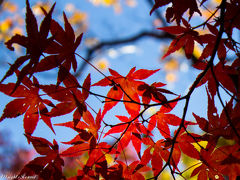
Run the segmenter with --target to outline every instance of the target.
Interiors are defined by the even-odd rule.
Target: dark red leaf
[[[26,48],[27,52],[26,56],[23,56],[17,59],[7,72],[3,79],[0,81],[2,82],[8,77],[12,75],[14,71],[15,71],[21,66],[28,60],[30,61],[21,69],[21,70],[18,75],[16,86],[13,90],[14,91],[15,91],[22,81],[27,75],[32,76],[33,72],[34,73],[40,58],[44,51],[52,40],[52,38],[48,38],[48,33],[50,29],[51,18],[52,14],[55,4],[54,4],[49,12],[44,19],[39,32],[38,27],[36,19],[30,7],[29,2],[28,0],[26,2],[26,25],[27,37],[18,35],[13,36],[10,40],[5,43],[10,50],[13,50],[12,44],[15,43],[20,45]]]
[[[180,35],[178,34],[183,34],[187,29],[183,27],[179,26],[167,26],[169,27],[164,27],[158,28],[156,29],[162,30],[171,34]]]
[[[48,110],[44,104],[54,107],[54,105],[50,102],[52,101],[42,99],[39,94],[39,84],[36,78],[34,76],[33,78],[33,82],[29,79],[26,77],[22,80],[23,85],[15,86],[17,85],[13,83],[5,84],[0,84],[0,91],[12,97],[18,97],[18,99],[16,99],[7,104],[3,112],[3,114],[0,120],[1,121],[6,118],[12,118],[16,117],[25,113],[24,118],[23,120],[24,124],[25,133],[29,134],[33,133],[36,127],[39,120],[40,115],[43,120],[51,129],[54,133],[54,131],[51,124],[50,117],[47,117]],[[13,91],[16,87],[16,89],[13,93]]]

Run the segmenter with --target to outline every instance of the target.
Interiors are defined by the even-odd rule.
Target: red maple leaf
[[[142,97],[142,100],[144,104],[149,104],[151,100],[155,101],[156,102],[160,102],[160,103],[168,101],[167,100],[167,99],[163,94],[163,93],[168,94],[176,95],[176,94],[168,90],[159,87],[165,86],[166,85],[160,82],[156,83],[156,82],[150,85],[149,85],[145,83],[139,86],[138,87],[138,91],[140,91],[140,93],[139,93]],[[143,91],[142,94],[140,94],[141,92],[142,91]]]
[[[94,119],[92,115],[89,111],[87,111],[83,114],[83,118],[84,122],[83,121],[77,122],[79,123],[75,126],[73,121],[68,122],[64,123],[55,124],[55,125],[60,126],[62,126],[70,128],[78,132],[79,133],[75,140],[74,141],[77,139],[80,141],[81,139],[82,141],[85,140],[85,141],[89,140],[89,138],[93,136],[97,139],[98,139],[98,132],[101,126],[100,127],[102,119],[101,111],[98,112],[96,117],[94,121]]]
[[[158,112],[152,116],[149,122],[148,129],[150,131],[155,128],[156,125],[159,131],[165,138],[169,138],[171,137],[170,132],[169,125],[178,126],[179,126],[181,122],[181,118],[173,114],[168,113],[171,112],[176,105],[177,104],[177,100],[176,102],[168,104],[170,106],[162,106]]]
[[[113,147],[109,145],[105,142],[99,142],[98,135],[94,135],[97,134],[100,127],[101,116],[101,112],[99,112],[96,117],[96,120],[94,121],[92,116],[89,113],[88,118],[90,124],[87,124],[87,120],[85,118],[85,122],[81,121],[80,121],[75,127],[73,122],[61,123],[55,125],[68,127],[78,132],[78,135],[76,136],[71,140],[67,142],[62,142],[65,144],[73,145],[61,153],[61,156],[72,157],[79,156],[85,153],[88,153],[88,158],[86,163],[81,165],[83,170],[79,171],[77,176],[79,177],[83,176],[87,176],[93,173],[100,174],[104,177],[107,177],[107,163],[105,155],[106,153],[111,154],[116,154],[116,152]],[[95,172],[90,171],[94,168]]]
[[[202,148],[200,151],[200,159],[202,163],[201,165],[194,169],[191,175],[191,177],[195,176],[196,174],[198,177],[198,179],[217,179],[224,180],[223,174],[218,170],[220,170],[218,166],[218,161],[224,158],[225,156],[223,152],[219,152],[219,149],[216,149],[214,152],[215,146],[211,141],[209,141],[205,149]],[[219,157],[218,153],[222,154]]]
[[[150,15],[157,9],[160,7],[164,6],[172,2],[172,0],[161,0],[163,1],[159,0],[155,0],[155,3],[153,7],[150,12]]]
[[[201,16],[201,13],[198,8],[196,0],[155,0],[155,3],[150,13],[150,14],[158,8],[170,4],[168,3],[172,3],[172,7],[168,7],[166,11],[166,16],[167,22],[170,22],[176,20],[176,22],[179,26],[182,19],[184,13],[188,10],[189,10],[189,21],[194,13],[195,12],[199,13]]]
[[[101,143],[96,142],[96,141],[95,137],[86,131],[84,132],[85,134],[83,137],[83,131],[80,131],[79,135],[78,135],[74,138],[71,140],[67,142],[62,142],[65,144],[72,145],[72,146],[68,148],[61,153],[61,156],[66,157],[74,157],[79,156],[87,152],[88,152],[90,161],[89,159],[88,165],[91,166],[93,165],[95,161],[94,160],[98,159],[100,156],[102,159],[102,155],[104,158],[104,152],[111,153],[110,149],[111,147],[111,146],[104,142],[99,142]],[[112,152],[116,152],[113,148],[112,151]],[[88,137],[87,134],[87,132],[88,133]]]
[[[202,60],[207,58],[212,55],[213,49],[215,48],[216,44],[216,40],[218,36],[218,32],[217,28],[207,23],[207,26],[210,31],[213,34],[205,34],[198,37],[200,38],[202,43],[206,43],[207,44],[203,50],[203,51],[200,57],[199,56],[199,60]],[[221,39],[220,44],[219,42],[217,53],[220,60],[224,61],[226,57],[226,50],[225,45],[226,41],[225,39]]]
[[[192,56],[194,48],[194,46],[195,41],[196,41],[201,44],[202,43],[200,38],[198,32],[192,29],[185,19],[182,19],[183,23],[185,26],[186,27],[178,26],[174,26],[158,28],[158,29],[162,30],[171,34],[177,35],[170,45],[167,52],[166,52],[162,58],[164,58],[168,56],[172,53],[180,49],[180,48],[184,48],[186,56],[189,60]]]
[[[150,70],[140,69],[136,71],[136,69],[134,66],[129,72],[126,77],[123,76],[119,74],[115,71],[111,69],[109,69],[109,73],[110,72],[112,76],[109,76],[105,78],[94,84],[92,85],[95,86],[113,86],[110,90],[107,95],[106,101],[104,106],[103,115],[105,115],[107,111],[111,109],[123,98],[124,101],[130,101],[128,102],[124,102],[125,107],[128,113],[132,116],[134,116],[138,114],[140,110],[139,100],[138,89],[139,85],[145,84],[141,81],[136,81],[138,80],[142,80],[147,78],[159,70]]]
[[[56,141],[54,139],[53,144],[48,141],[45,139],[39,137],[35,137],[27,135],[26,134],[27,139],[32,143],[35,149],[42,156],[34,159],[25,165],[18,176],[18,178],[25,177],[32,177],[36,175],[40,180],[49,179],[61,179],[65,176],[62,173],[62,167],[64,163],[63,159],[60,157],[58,149],[58,145]]]
[[[212,88],[209,89],[211,95],[214,97],[215,93],[216,95],[217,90],[217,86],[214,78],[212,74],[211,69],[209,69],[202,79],[200,81],[198,85],[196,86],[199,87],[203,85],[203,84],[208,83],[208,86]],[[207,67],[207,62],[198,61],[194,66],[196,69],[203,70]],[[202,75],[203,72],[199,74],[197,78]],[[213,67],[214,71],[217,66]]]
[[[209,95],[211,94],[207,93],[208,97],[208,121],[204,118],[200,117],[193,113],[193,115],[195,118],[200,128],[205,132],[206,132],[206,136],[203,136],[207,139],[205,140],[210,140],[215,142],[216,143],[219,138],[222,137],[229,139],[236,138],[236,140],[238,139],[233,131],[232,127],[233,125],[238,133],[239,131],[240,125],[238,121],[239,116],[237,112],[237,108],[239,108],[239,105],[235,106],[234,110],[233,107],[233,100],[232,100],[227,103],[225,108],[227,109],[228,115],[232,118],[230,119],[231,123],[230,123],[228,118],[224,110],[222,112],[219,117],[214,101],[214,99]]]
[[[226,2],[226,10],[224,18],[224,23],[225,31],[228,33],[226,34],[232,35],[232,32],[234,28],[240,29],[240,16],[239,11],[240,5],[238,0],[233,0],[229,2]],[[219,21],[218,23],[220,23]]]
[[[221,147],[216,150],[215,151],[213,155],[219,158],[217,161],[219,163],[219,167],[218,167],[223,174],[228,176],[229,178],[229,180],[233,180],[238,179],[236,178],[240,176],[240,157],[239,148],[240,150],[239,144],[235,144],[235,145],[230,146],[225,146]]]
[[[66,87],[59,86],[55,85],[49,85],[41,86],[41,89],[54,99],[59,101],[61,102],[56,105],[56,107],[51,110],[48,114],[48,115],[52,117],[64,115],[74,111],[73,118],[74,124],[77,125],[81,118],[87,111],[87,106],[85,102],[89,95],[90,85],[91,79],[89,74],[85,80],[82,87],[84,89],[81,91],[77,88],[80,87],[76,79],[73,75],[69,74],[68,75],[63,82]]]
[[[174,151],[179,151],[179,155],[182,152],[188,156],[195,159],[199,159],[200,158],[199,153],[193,145],[192,143],[196,143],[199,139],[200,137],[201,136],[193,133],[190,134],[185,132],[185,130],[181,130],[181,131],[176,140],[175,146],[174,147]]]
[[[191,134],[191,136],[182,129],[179,134],[174,143],[172,137],[167,137],[169,138],[158,140],[155,144],[151,141],[144,139],[144,144],[149,145],[154,148],[154,150],[152,156],[152,163],[154,174],[157,175],[162,168],[163,162],[163,160],[170,163],[175,170],[176,168],[179,172],[179,170],[177,166],[180,161],[181,155],[181,153],[183,153],[190,157],[197,159],[199,159],[199,154],[198,152],[192,144],[196,142],[195,139],[198,139],[200,136],[196,134]],[[168,151],[172,148],[173,142],[174,144],[174,148],[169,161],[170,152]],[[189,125],[195,125],[194,123],[188,122],[186,121],[184,125],[186,127]],[[195,138],[194,140],[192,137],[193,135]]]
[[[63,151],[61,154],[62,157],[74,157],[79,156],[89,151],[90,149],[90,142],[93,137],[92,135],[85,130],[80,130],[78,135],[76,136],[71,140],[67,142],[61,142],[68,145],[72,145],[72,146]]]
[[[75,40],[75,36],[74,31],[65,14],[64,12],[63,14],[64,20],[65,30],[54,20],[51,21],[51,25],[50,29],[52,36],[53,34],[54,39],[48,47],[44,52],[52,55],[46,57],[46,58],[42,59],[40,63],[38,64],[37,71],[40,72],[40,71],[44,71],[57,67],[59,67],[58,78],[58,84],[59,84],[66,78],[71,67],[72,66],[74,71],[76,71],[77,67],[77,63],[75,55],[75,52],[77,48],[81,42],[83,34],[82,32]]]
[[[147,138],[143,138],[143,143],[148,146],[143,153],[140,164],[144,166],[146,166],[149,161],[151,160],[152,171],[153,171],[154,176],[157,176],[162,169],[163,167],[163,161],[168,162],[168,161],[170,154],[169,150],[171,143],[163,139],[161,139],[156,142],[155,142],[151,139]],[[170,161],[170,163],[173,167],[173,169],[178,169],[177,166],[181,156],[181,153],[178,151],[173,151]]]
[[[154,150],[153,150],[151,163],[153,172],[155,177],[157,174],[158,176],[158,173],[162,170],[163,164],[163,160],[167,161],[170,154],[169,152],[164,145],[163,140],[160,140],[156,142],[153,146]],[[174,156],[175,155],[171,156],[174,157]]]
[[[16,85],[15,83],[1,84],[0,85],[0,91],[9,96],[13,97],[17,97],[18,98],[8,103],[5,108],[2,117],[0,118],[0,122],[6,118],[12,118],[16,117],[25,113],[23,121],[24,123],[25,134],[32,134],[34,131],[38,123],[40,117],[49,128],[54,132],[51,122],[50,117],[46,114],[48,113],[48,109],[46,108],[45,104],[49,106],[55,107],[52,103],[52,102],[46,99],[42,99],[39,94],[39,84],[36,78],[33,75],[33,83],[30,79],[26,77],[22,80],[23,85],[19,85],[13,93],[14,88],[15,89]]]
[[[123,175],[122,175],[124,179],[135,179],[144,180],[145,178],[142,173],[146,172],[150,170],[150,168],[146,166],[139,166],[139,161],[135,161],[128,165],[127,165],[124,163],[120,161],[116,161],[122,166],[123,170]]]
[[[235,68],[234,64],[230,66],[226,65],[226,61],[222,62],[223,61],[219,61],[213,68],[213,74],[210,68],[205,75],[201,80],[197,86],[198,87],[199,87],[206,83],[208,84],[209,91],[212,97],[214,97],[217,91],[217,86],[216,81],[213,75],[214,72],[214,74],[219,83],[220,83],[228,90],[233,93],[237,93],[238,84],[234,82],[238,77],[236,67]],[[194,64],[194,66],[196,69],[203,70],[207,67],[207,62],[198,61],[198,62]],[[200,73],[197,78],[202,75],[201,74],[201,73]]]
[[[131,141],[137,153],[140,154],[141,147],[142,141],[142,136],[143,134],[148,135],[152,135],[147,129],[147,128],[140,123],[137,119],[133,121],[132,119],[125,116],[115,116],[122,122],[120,123],[115,125],[103,136],[105,137],[111,134],[117,133],[121,133],[121,137],[122,136],[119,142],[118,143],[117,150],[118,152],[122,152],[124,148],[126,148]],[[130,122],[130,126],[129,124]]]
[[[40,57],[53,39],[54,38],[48,38],[48,34],[50,29],[51,19],[51,17],[55,4],[53,5],[51,9],[42,22],[40,28],[40,30],[38,30],[38,26],[37,21],[30,7],[28,0],[26,2],[27,6],[26,7],[26,25],[27,37],[17,34],[10,39],[10,40],[5,43],[6,45],[10,50],[15,50],[12,46],[13,42],[14,43],[18,44],[26,48],[26,55],[24,56],[19,57],[11,66],[1,81],[2,82],[8,77],[12,75],[16,70],[28,60],[29,60],[28,64],[23,67],[18,75],[18,80],[17,78],[16,87],[12,91],[16,90],[17,86],[19,86],[21,82],[26,75],[30,75],[30,76],[34,73],[37,66],[39,62]]]
[[[104,179],[139,179],[144,180],[144,173],[150,170],[150,168],[145,166],[139,166],[139,161],[135,161],[128,165],[127,166],[124,162],[118,161],[115,162],[117,163],[109,167],[107,167],[107,161],[105,160],[103,161],[101,161],[95,164],[95,171],[91,170],[94,168],[84,165],[79,165],[81,166],[81,170],[78,170],[78,172],[77,176],[70,178],[70,180],[81,179],[90,179],[95,178],[93,179],[98,179],[100,174]]]
[[[75,127],[73,122],[62,123],[57,125],[68,127],[73,129],[79,133],[78,135],[71,140],[67,142],[62,142],[65,144],[73,145],[61,153],[61,156],[66,157],[72,157],[79,156],[85,153],[88,153],[88,158],[86,163],[84,164],[80,163],[81,169],[79,169],[78,174],[75,178],[83,178],[83,177],[87,178],[97,176],[100,174],[105,178],[109,180],[107,170],[108,166],[108,164],[106,160],[106,153],[111,154],[116,154],[116,152],[114,148],[106,143],[107,142],[99,142],[99,141],[93,133],[94,130],[91,129],[92,126],[80,121]],[[94,125],[98,126],[100,118],[101,118],[101,113],[99,112],[97,116],[95,122],[97,123]],[[94,169],[94,171],[91,170]]]

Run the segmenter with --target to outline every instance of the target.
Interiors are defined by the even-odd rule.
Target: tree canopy
[[[62,21],[55,17],[55,11],[59,10],[56,3],[42,3],[37,12],[31,1],[26,0],[25,9],[25,33],[15,29],[20,24],[12,25],[12,19],[5,19],[0,27],[1,37],[7,49],[16,53],[16,59],[11,63],[0,81],[0,92],[11,98],[3,110],[0,120],[0,125],[11,118],[21,117],[23,124],[23,131],[26,141],[33,146],[36,155],[21,167],[19,172],[2,172],[3,176],[18,179],[30,178],[43,179],[115,179],[164,179],[168,178],[177,179],[225,179],[236,180],[240,175],[240,110],[239,97],[240,79],[239,34],[240,4],[239,0],[221,0],[217,1],[207,0],[198,1],[194,0],[146,0],[150,7],[148,11],[144,16],[156,16],[154,29],[136,33],[126,38],[116,38],[109,41],[84,38],[88,31],[85,21],[86,15],[70,4],[65,8],[66,12],[60,13]],[[166,39],[169,43],[161,52],[164,69],[157,67],[151,67],[146,58],[147,68],[139,68],[135,66],[125,68],[123,73],[121,68],[109,68],[106,60],[93,61],[100,51],[116,45],[121,45],[136,41],[144,37],[150,37],[158,40],[163,44]],[[159,72],[177,70],[179,61],[186,61],[197,74],[193,79],[190,86],[181,91],[176,87],[170,90],[169,85],[177,76],[171,73],[166,74],[166,82],[156,76]],[[98,5],[113,6],[116,12],[120,12],[122,0],[94,0],[89,2]],[[39,137],[34,134],[42,122],[51,130],[53,139],[49,140],[43,132]],[[58,141],[57,127],[63,127],[60,133],[65,135],[70,131],[76,134],[65,142]],[[14,5],[7,1],[2,1],[2,8],[14,12]],[[197,112],[191,109],[193,96],[200,89],[202,89],[194,101],[199,107]],[[52,72],[54,81],[43,80],[40,75]],[[138,1],[126,0],[127,6],[135,6]],[[75,10],[71,17],[67,14],[68,9]],[[5,147],[6,141],[3,137],[0,146]],[[17,54],[19,48],[25,49],[24,53]],[[138,61],[138,57],[134,55],[133,64]],[[130,48],[124,51],[137,53]],[[59,118],[60,122],[55,123],[55,118]],[[41,13],[41,19],[36,15]],[[147,58],[152,58],[150,53]],[[80,51],[79,46],[84,47]]]

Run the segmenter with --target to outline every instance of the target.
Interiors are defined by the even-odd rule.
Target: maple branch
[[[2,5],[2,4],[4,1],[5,0],[0,0],[0,9]]]
[[[240,99],[239,99],[236,97],[234,96],[236,95],[232,95],[221,83],[218,83],[221,88],[232,98],[236,101],[238,101],[236,102],[240,101]]]
[[[175,173],[170,165],[169,164],[169,168],[172,176],[174,180],[176,180],[174,173]]]
[[[211,12],[211,16],[207,17],[209,18],[201,24],[194,27],[192,27],[192,29],[196,29],[202,26],[205,26],[212,17],[215,16],[215,15],[219,9],[221,7],[218,7],[212,14]]]
[[[157,32],[148,31],[144,31],[134,35],[127,38],[117,39],[119,40],[105,41],[99,42],[99,43],[87,50],[87,54],[85,59],[89,62],[92,61],[94,53],[98,50],[99,50],[105,47],[119,45],[127,43],[134,42],[144,37],[151,37],[157,39],[173,39],[174,37],[174,36],[167,33],[161,33],[161,34]],[[87,62],[83,62],[78,70],[76,71],[75,76],[76,77],[80,77],[81,75],[81,74],[87,65],[88,64]]]
[[[219,32],[217,36],[217,37],[214,48],[213,49],[211,57],[206,67],[196,80],[194,82],[190,88],[190,89],[185,97],[186,97],[186,100],[185,105],[183,111],[182,119],[180,125],[175,134],[175,135],[172,140],[172,145],[168,159],[166,163],[162,169],[155,177],[149,179],[157,179],[157,178],[162,172],[166,167],[171,165],[170,163],[174,149],[175,144],[178,136],[180,134],[181,130],[184,126],[186,116],[190,99],[192,94],[201,80],[206,74],[209,69],[213,66],[213,62],[215,57],[221,40],[224,30],[224,16],[226,5],[226,0],[222,0],[220,7],[221,7],[220,18],[220,23],[221,21]]]
[[[144,37],[149,37],[154,38],[159,40],[166,39],[174,39],[175,37],[175,36],[166,32],[162,33],[161,34],[157,32],[148,31],[144,31],[134,35],[133,35],[127,38],[124,38],[116,40],[104,41],[100,42],[87,50],[86,57],[84,60],[86,62],[83,62],[75,73],[74,76],[79,78],[89,62],[93,60],[94,57],[93,56],[95,52],[106,47],[119,45],[127,43],[134,42],[143,38]],[[193,55],[192,55],[191,59],[193,64],[199,59]]]

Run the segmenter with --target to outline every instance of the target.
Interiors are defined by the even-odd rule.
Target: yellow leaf
[[[103,0],[103,4],[108,6],[113,5],[116,3],[116,0]]]
[[[107,59],[103,58],[99,59],[96,63],[96,67],[101,70],[105,70],[109,67],[109,63]]]
[[[200,147],[201,145],[204,149],[205,148],[208,142],[206,141],[201,141],[197,143],[192,143],[195,148],[200,152],[201,148],[202,147]],[[199,145],[200,145],[200,146],[199,146]]]
[[[158,175],[158,180],[169,180],[173,179],[172,176],[169,171],[164,170],[160,175],[159,177]]]
[[[220,4],[222,1],[223,0],[214,0],[215,3]]]
[[[167,73],[165,78],[167,82],[175,82],[177,79],[176,74],[174,73]]]
[[[12,25],[12,20],[11,19],[7,19],[1,23],[0,26],[0,31],[3,33],[7,33]]]
[[[220,137],[218,140],[217,145],[219,147],[223,146],[232,145],[236,144],[235,140],[229,139],[225,139],[224,137]]]
[[[77,24],[85,21],[87,17],[87,14],[79,11],[75,11],[72,16],[72,17],[69,18],[69,22],[72,24]]]
[[[100,4],[107,6],[111,6],[116,4],[118,0],[91,0],[89,1],[95,5],[102,5]]]
[[[3,9],[8,11],[12,13],[16,12],[17,10],[17,6],[14,4],[8,1],[4,1],[3,6],[2,4]]]
[[[177,60],[176,59],[172,59],[168,61],[164,64],[164,70],[166,71],[170,71],[177,70],[179,68],[179,64]]]
[[[197,58],[199,58],[201,55],[202,51],[199,46],[195,43],[194,48],[193,55]]]
[[[146,112],[150,115],[152,115],[156,113],[157,112],[157,108],[155,107],[150,107]]]
[[[114,162],[114,158],[109,154],[105,154],[105,157],[108,165],[110,165]]]

